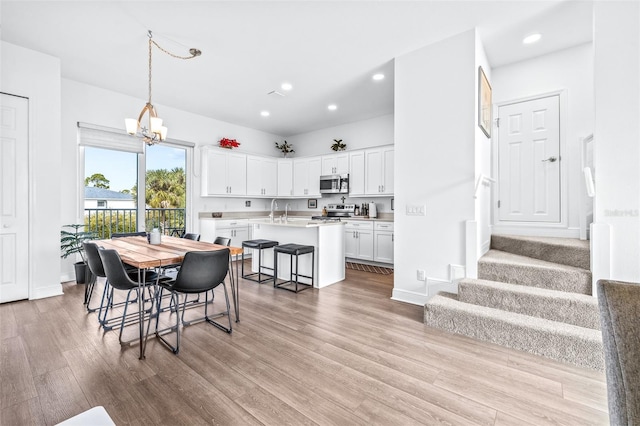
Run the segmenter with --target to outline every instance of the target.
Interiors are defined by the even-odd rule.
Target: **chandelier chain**
[[[201,53],[199,50],[195,49],[190,49],[191,56],[181,56],[173,53],[167,50],[162,47],[156,42],[153,40],[150,41],[159,49],[163,52],[174,58],[178,59],[187,60],[192,59],[200,55]]]

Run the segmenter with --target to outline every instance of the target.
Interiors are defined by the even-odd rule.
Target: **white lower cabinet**
[[[374,260],[373,233],[373,222],[357,221],[359,222],[348,222],[345,226],[345,256],[349,258],[368,260]]]
[[[374,233],[374,259],[376,262],[387,263],[394,263],[394,226],[393,222],[375,222]]]
[[[216,237],[226,237],[231,239],[230,245],[234,247],[241,247],[243,241],[249,240],[249,226],[248,219],[216,219],[202,218],[200,221],[200,227],[201,241],[209,242],[213,242]]]

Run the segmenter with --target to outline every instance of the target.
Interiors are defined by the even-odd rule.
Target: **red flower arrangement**
[[[240,143],[233,139],[226,138],[222,138],[219,142],[219,146],[225,148],[229,149],[236,148],[240,146]]]

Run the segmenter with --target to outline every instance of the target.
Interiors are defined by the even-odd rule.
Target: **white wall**
[[[593,81],[593,45],[588,43],[525,61],[492,69],[492,82],[494,104],[530,97],[559,90],[565,90],[567,103],[566,107],[565,122],[561,123],[565,151],[562,157],[568,173],[566,193],[567,224],[572,236],[577,238],[579,233],[579,206],[581,190],[584,181],[580,168],[580,139],[593,133],[594,114]]]
[[[640,24],[640,4],[636,2],[594,2],[595,110],[594,154],[596,195],[594,211],[593,243],[603,247],[610,246],[610,252],[603,250],[594,250],[592,267],[595,279],[604,278],[640,282]]]
[[[477,197],[475,201],[475,221],[477,226],[476,233],[476,254],[467,258],[467,276],[477,278],[477,260],[489,249],[492,229],[491,224],[491,199],[492,191],[495,187],[485,181],[477,191]],[[478,93],[476,89],[476,98],[474,103],[475,111],[475,173],[474,186],[480,176],[492,177],[491,161],[492,147],[492,139],[494,135],[493,122],[492,125],[491,138],[486,136],[482,129],[478,125]],[[490,84],[493,85],[493,72],[490,66],[480,39],[476,33],[475,61],[476,69],[481,66]],[[475,88],[479,83],[479,74],[476,70],[475,78]]]
[[[78,167],[77,121],[118,129],[124,129],[124,117],[136,117],[147,101],[126,95],[67,79],[62,79],[62,166],[61,187],[66,189],[61,193],[62,215],[61,223],[75,223],[81,220],[78,216],[82,208],[79,204],[80,196],[77,191],[83,187],[79,184],[85,177],[78,175]],[[198,211],[241,211],[264,210],[268,206],[269,200],[237,198],[201,197],[200,174],[201,163],[199,145],[215,145],[223,137],[235,138],[241,143],[238,152],[277,156],[278,152],[273,147],[275,141],[280,140],[279,136],[198,115],[156,104],[156,109],[169,129],[168,138],[196,143],[191,177],[193,197],[190,201],[191,213],[189,231],[199,232]],[[63,277],[72,277],[72,262],[63,261]],[[250,208],[245,207],[245,200],[253,201]]]
[[[294,144],[295,153],[294,157],[306,156],[323,155],[334,153],[330,147],[334,142],[334,139],[341,139],[347,146],[346,151],[354,150],[385,145],[389,145],[394,143],[394,118],[393,113],[375,118],[323,129],[307,133],[300,134],[285,138],[290,143]]]
[[[60,283],[60,208],[61,204],[60,193],[65,191],[57,178],[61,173],[60,104],[61,100],[60,77],[60,61],[56,58],[2,41],[1,45],[2,53],[0,91],[29,98],[29,196],[30,218],[29,222],[30,278],[29,299],[35,299],[63,293]]]
[[[465,222],[475,218],[474,185],[476,131],[475,101],[476,97],[475,29],[395,58],[395,206],[395,268],[393,298],[421,305],[442,284],[449,284],[449,264],[465,265]],[[426,216],[408,216],[404,213],[408,204],[426,205]],[[429,284],[416,279],[416,269],[425,269]]]

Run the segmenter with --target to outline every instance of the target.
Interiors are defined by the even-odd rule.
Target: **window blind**
[[[135,153],[144,153],[144,143],[141,139],[128,135],[125,131],[86,123],[78,122],[78,133],[79,145],[84,146],[89,146],[99,148],[110,149]]]

